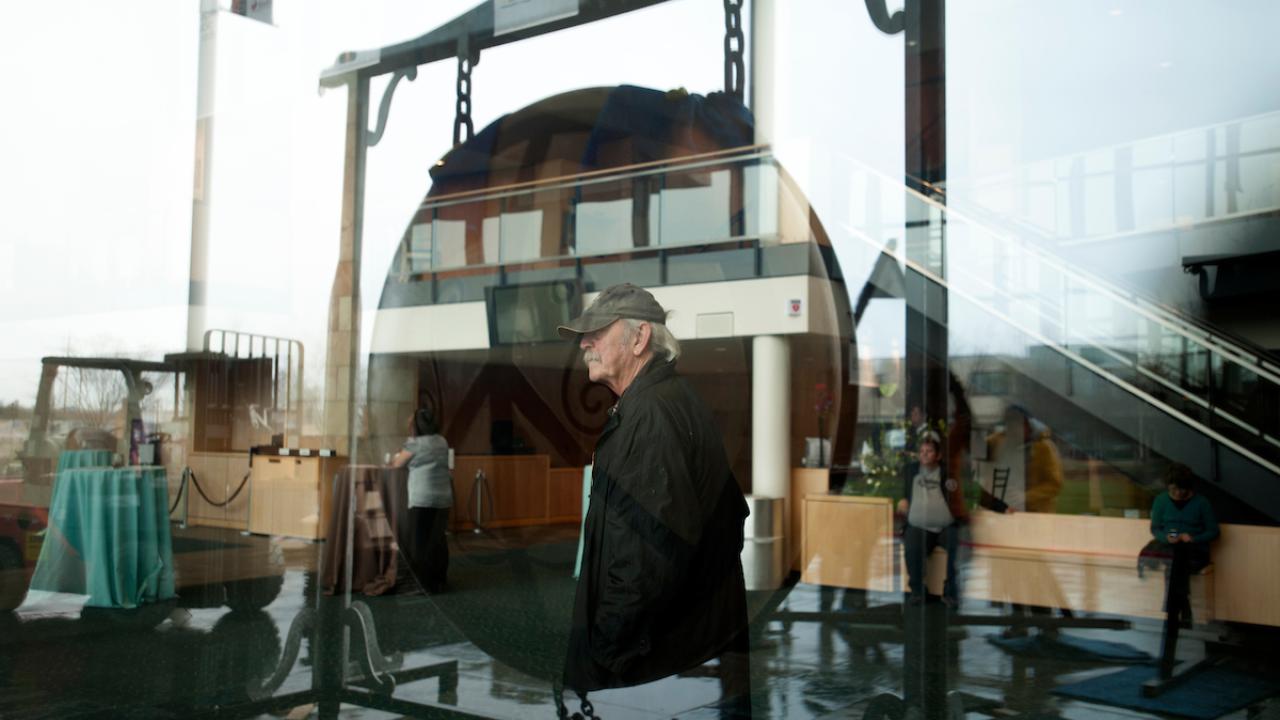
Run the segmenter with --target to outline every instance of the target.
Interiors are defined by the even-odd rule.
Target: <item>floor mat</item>
[[[1139,666],[1053,689],[1054,693],[1068,697],[1144,711],[1204,720],[1211,720],[1262,700],[1280,691],[1280,682],[1224,667],[1211,667],[1196,673],[1180,685],[1155,698],[1143,697],[1141,689],[1144,682],[1157,674],[1157,668],[1153,666]]]
[[[227,550],[235,548],[247,547],[243,544],[223,542],[218,540],[174,535],[172,539],[172,550],[174,554],[197,552]]]
[[[1005,637],[990,634],[987,638],[990,643],[1011,653],[1024,657],[1037,657],[1067,661],[1142,664],[1150,662],[1154,659],[1150,654],[1124,643],[1102,640],[1082,638],[1062,633],[1055,639],[1038,634],[1018,637]]]

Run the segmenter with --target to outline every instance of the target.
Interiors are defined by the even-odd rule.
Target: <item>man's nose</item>
[[[588,349],[590,345],[590,339],[588,334],[584,334],[580,336],[580,348],[584,350]]]

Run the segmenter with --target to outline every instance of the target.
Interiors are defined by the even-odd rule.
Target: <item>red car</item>
[[[12,610],[21,604],[26,594],[44,539],[44,531],[48,526],[48,508],[14,504],[0,504],[0,611]]]

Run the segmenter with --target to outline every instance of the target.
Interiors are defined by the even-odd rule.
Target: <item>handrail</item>
[[[513,197],[526,197],[537,193],[576,190],[591,186],[631,181],[639,178],[668,176],[708,169],[741,173],[746,168],[768,167],[781,173],[767,145],[752,145],[735,148],[536,180],[437,196],[428,196],[417,208],[416,213],[430,215],[414,225],[424,226],[457,220],[438,216],[439,209],[463,205],[473,206]],[[619,250],[612,248],[595,248],[580,241],[558,250],[544,248],[531,257],[518,249],[514,258],[505,257],[507,245],[503,236],[497,237],[499,257],[486,257],[475,263],[440,263],[438,255],[434,257],[435,240],[428,245],[432,250],[416,250],[408,233],[402,238],[391,273],[405,283],[412,276],[464,270],[468,272],[505,267],[515,263],[549,262],[612,254]],[[626,248],[630,252],[744,241],[770,242],[780,237],[776,229],[736,227],[731,223],[724,233],[713,237],[699,235],[687,237],[679,232],[668,238],[664,233],[650,237],[650,244]],[[570,207],[584,202],[580,198],[570,202]]]
[[[970,209],[958,210],[902,183],[902,191],[943,212],[946,216],[959,218],[986,232],[990,237],[1035,255],[1039,261],[1047,263],[1057,271],[1086,283],[1141,316],[1158,323],[1180,335],[1264,376],[1273,383],[1280,384],[1280,366],[1269,352],[1247,341],[1206,325],[1129,290],[1120,288],[1095,274],[1066,263],[1037,244],[1019,243],[1015,237],[997,231],[978,222],[970,216]],[[857,160],[846,155],[845,160],[891,183],[899,184],[887,175]],[[929,189],[938,196],[945,197],[946,191],[930,184]]]
[[[1036,248],[1042,257],[1046,257],[1060,268],[1069,268],[1071,273],[1081,277],[1094,285],[1106,287],[1112,296],[1124,296],[1129,303],[1144,305],[1153,312],[1161,315],[1171,322],[1187,326],[1202,334],[1202,342],[1235,346],[1253,356],[1247,360],[1274,373],[1280,374],[1280,358],[1270,351],[1247,339],[1199,320],[1142,293],[1128,288],[1121,288],[1096,273],[1074,266],[1068,266],[1049,251],[1042,248]],[[961,215],[985,215],[1000,222],[1012,222],[1035,236],[1035,240],[1040,245],[1046,244],[1047,238],[1040,229],[1020,218],[999,216],[976,204],[967,204],[960,212],[948,204],[947,213]],[[938,193],[945,198],[946,194],[944,189]]]
[[[1280,466],[1263,457],[1203,423],[1188,416],[1181,411],[1069,348],[1060,346],[1034,328],[1029,327],[972,294],[950,284],[948,280],[909,258],[902,258],[905,266],[934,283],[962,297],[1052,350],[1109,381],[1113,385],[1153,406],[1204,435],[1226,446],[1276,475],[1280,475]],[[845,224],[845,229],[852,236],[875,248],[880,247],[877,243],[858,228]]]
[[[727,159],[744,160],[763,158],[772,155],[768,145],[758,144],[729,149],[583,172],[435,196],[428,196],[419,206],[419,210],[430,209],[483,200],[489,200],[544,191],[634,178],[659,174],[675,169],[692,169],[716,165]]]

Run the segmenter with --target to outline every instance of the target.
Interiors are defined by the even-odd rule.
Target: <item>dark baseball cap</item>
[[[573,339],[580,335],[604,328],[616,320],[626,318],[658,323],[665,323],[667,313],[647,290],[628,283],[622,283],[608,288],[600,293],[589,307],[580,316],[569,323],[558,327],[558,332],[563,339]]]

